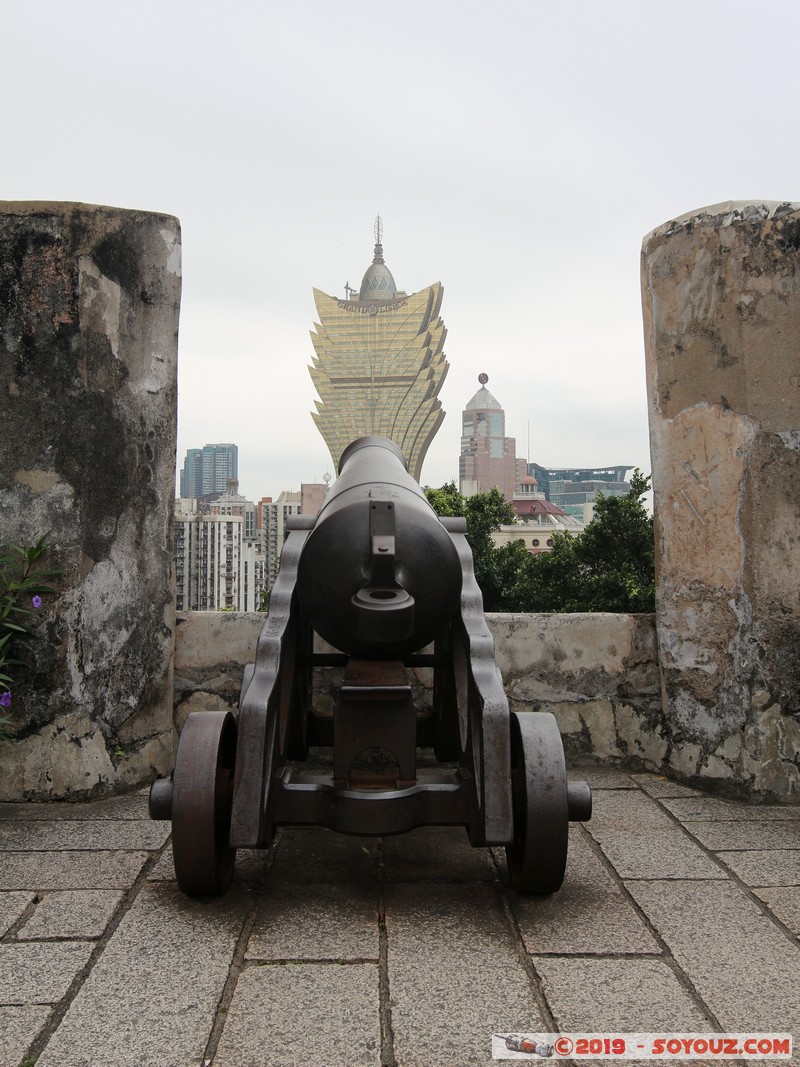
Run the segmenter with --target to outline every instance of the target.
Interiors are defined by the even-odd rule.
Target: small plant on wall
[[[26,666],[25,660],[18,658],[33,635],[31,627],[43,605],[43,598],[56,592],[47,582],[60,572],[42,569],[43,558],[48,548],[47,539],[45,535],[29,548],[13,546],[0,554],[0,736],[5,736],[1,731],[11,721],[15,674],[18,668]]]

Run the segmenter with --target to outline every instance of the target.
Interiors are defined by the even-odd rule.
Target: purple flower
[[[0,706],[7,708],[11,703],[11,692],[7,690],[0,695]]]
[[[37,595],[32,596],[32,604],[33,608],[37,609],[41,608],[42,604],[42,598]]]

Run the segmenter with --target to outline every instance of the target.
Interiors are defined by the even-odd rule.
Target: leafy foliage
[[[453,482],[425,494],[438,515],[464,515],[467,520],[467,536],[473,552],[476,577],[483,594],[485,611],[564,612],[650,612],[654,610],[655,577],[653,524],[643,501],[651,480],[637,469],[631,479],[631,490],[626,496],[598,496],[594,518],[578,536],[554,532],[552,552],[530,555],[521,540],[496,548],[490,535],[503,524],[514,522],[514,511],[497,489],[464,499]]]
[[[598,496],[594,517],[578,537],[555,533],[553,552],[533,557],[530,575],[530,610],[556,612],[653,612],[655,599],[655,558],[653,524],[642,498],[649,488],[651,480],[637,469],[631,479],[631,489],[626,496]]]
[[[513,609],[503,606],[505,602],[504,590],[509,581],[509,559],[516,555],[494,546],[491,535],[502,525],[515,522],[515,510],[505,499],[499,489],[495,488],[487,492],[464,497],[452,481],[439,489],[426,489],[427,500],[439,516],[462,516],[466,518],[467,528],[467,538],[473,554],[475,576],[483,595],[485,611],[507,611]]]
[[[60,572],[40,569],[40,562],[48,547],[45,535],[30,548],[14,546],[0,556],[0,706],[7,709],[11,703],[13,678],[11,672],[13,668],[24,666],[24,661],[17,658],[18,647],[31,637],[30,621],[35,618],[42,605],[42,597],[55,593],[54,589],[42,580],[54,577]],[[10,714],[0,718],[0,727],[10,722]]]

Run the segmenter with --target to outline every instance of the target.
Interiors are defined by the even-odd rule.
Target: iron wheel
[[[217,895],[225,892],[232,878],[236,853],[229,845],[236,738],[236,720],[230,711],[200,711],[189,714],[181,733],[176,758],[172,812],[172,836],[174,865],[179,888],[188,895]]]
[[[567,854],[569,819],[567,779],[562,740],[555,717],[549,712],[528,712],[510,715],[511,733],[512,791],[514,833],[513,842],[505,847],[511,885],[519,894],[547,894],[557,891],[563,883]]]

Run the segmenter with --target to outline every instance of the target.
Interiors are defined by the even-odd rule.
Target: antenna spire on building
[[[383,226],[380,215],[377,215],[375,220],[374,227],[375,246],[373,264],[384,264],[382,244]]]

